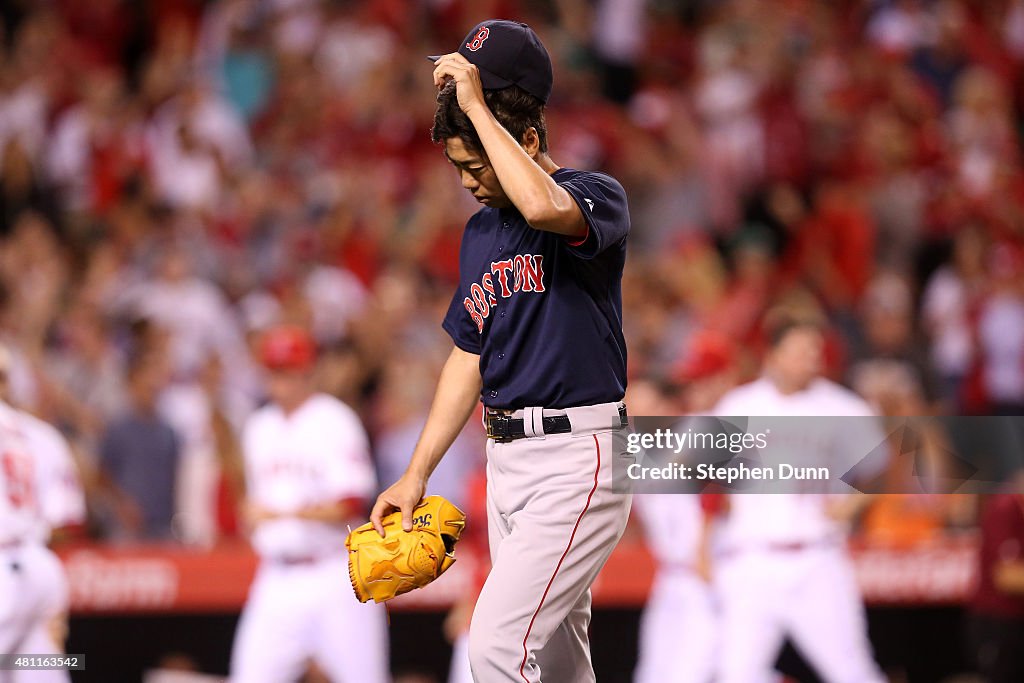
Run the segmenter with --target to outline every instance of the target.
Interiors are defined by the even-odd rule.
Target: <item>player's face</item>
[[[810,327],[799,327],[791,330],[780,340],[770,355],[771,371],[787,385],[796,388],[805,387],[822,372],[824,356],[824,339],[819,331]]]
[[[302,402],[308,393],[310,384],[310,371],[302,370],[281,369],[283,370],[268,370],[267,375],[267,392],[272,401],[289,409]]]
[[[507,208],[511,205],[494,172],[486,155],[469,147],[458,137],[445,140],[445,155],[454,168],[459,172],[463,187],[469,191],[480,203],[493,208]]]

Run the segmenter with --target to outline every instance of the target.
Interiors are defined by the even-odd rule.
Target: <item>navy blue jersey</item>
[[[619,183],[607,175],[562,168],[551,175],[579,204],[589,232],[581,239],[531,228],[516,209],[483,208],[468,221],[462,240],[460,254],[460,283],[442,325],[460,349],[480,356],[483,404],[497,408],[547,407],[564,408],[616,401],[623,397],[626,384],[626,348],[622,330],[621,282],[630,223],[625,194]]]

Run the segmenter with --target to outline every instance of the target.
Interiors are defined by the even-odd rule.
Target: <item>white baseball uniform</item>
[[[648,494],[634,497],[634,506],[644,525],[648,548],[658,562],[658,569],[640,623],[638,663],[634,674],[634,683],[707,683],[714,674],[718,629],[716,609],[712,587],[697,572],[698,556],[703,533],[704,515],[698,494]]]
[[[51,621],[66,612],[68,600],[67,582],[58,558],[45,545],[52,527],[63,521],[76,519],[77,512],[68,508],[60,498],[67,476],[67,461],[61,462],[61,448],[66,446],[59,434],[43,423],[0,403],[0,654],[57,654],[60,650],[48,632]],[[12,671],[0,673],[0,681],[7,683],[35,682],[62,683],[70,680],[66,671]]]
[[[20,424],[36,462],[35,472],[40,493],[39,501],[42,526],[40,532],[43,542],[49,541],[52,531],[59,528],[83,524],[86,520],[86,500],[80,476],[68,442],[58,429],[46,422],[24,411],[19,411]]]
[[[469,661],[469,631],[466,630],[456,638],[452,644],[452,654],[447,683],[474,683],[471,669]]]
[[[873,683],[885,680],[872,657],[862,602],[845,546],[846,530],[827,514],[828,493],[731,494],[715,565],[715,585],[721,607],[722,639],[719,654],[718,683],[755,683],[772,679],[772,667],[786,636],[790,637],[804,657],[827,683]],[[825,379],[816,379],[804,390],[789,395],[780,393],[769,379],[763,378],[729,391],[713,412],[722,416],[872,416],[871,408],[851,391]],[[805,444],[808,431],[813,432],[821,461],[843,456],[849,440],[841,432],[829,442],[820,426],[831,424],[821,421],[778,421],[771,421],[771,444]],[[881,443],[885,437],[877,425],[875,434],[861,435],[865,442]],[[872,431],[874,420],[858,422],[858,429]]]
[[[382,683],[388,679],[388,658],[384,606],[359,603],[353,594],[348,575],[345,526],[286,516],[304,508],[354,498],[366,500],[376,493],[376,480],[370,458],[367,436],[356,414],[342,402],[325,394],[315,394],[289,415],[273,404],[256,411],[246,423],[242,438],[248,497],[254,504],[285,516],[259,523],[251,539],[261,561],[237,630],[231,664],[231,678],[238,683],[283,683],[300,679],[310,658],[336,683]]]

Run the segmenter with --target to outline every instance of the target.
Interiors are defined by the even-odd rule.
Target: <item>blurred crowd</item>
[[[461,228],[476,206],[429,138],[435,95],[425,55],[453,49],[471,25],[492,15],[527,21],[552,51],[556,84],[547,115],[554,161],[563,166],[606,170],[624,182],[634,223],[623,292],[633,408],[671,405],[691,339],[710,329],[737,344],[740,375],[757,369],[766,310],[818,309],[830,322],[829,372],[892,414],[1024,414],[1024,68],[1024,0],[331,0],[49,0],[3,2],[0,28],[0,335],[16,354],[10,379],[14,401],[58,425],[70,439],[85,474],[94,536],[210,542],[239,531],[234,509],[241,487],[237,434],[248,413],[264,399],[260,372],[249,353],[261,330],[280,322],[307,326],[320,344],[319,384],[357,409],[369,429],[382,484],[400,474],[419,430],[450,342],[439,326],[456,282]],[[482,436],[470,427],[433,482],[437,491],[455,498],[482,458]]]

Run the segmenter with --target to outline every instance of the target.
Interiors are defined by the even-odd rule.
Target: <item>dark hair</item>
[[[522,142],[524,134],[532,127],[537,130],[540,151],[546,153],[548,149],[546,127],[543,102],[516,85],[498,90],[484,90],[484,96],[486,104],[497,120],[517,141]],[[476,151],[483,151],[483,145],[470,120],[460,108],[457,99],[455,81],[450,81],[439,91],[431,135],[433,143],[442,143],[447,139],[458,137],[470,148]]]
[[[809,330],[824,334],[825,330],[824,323],[812,315],[799,315],[790,313],[780,315],[775,319],[765,323],[770,348],[774,349],[792,332],[800,330]]]

